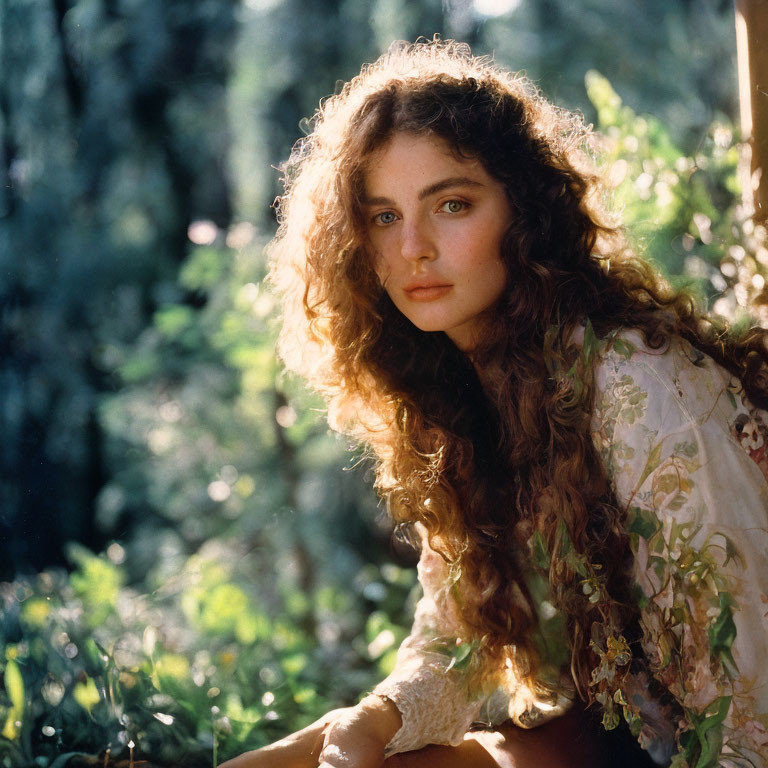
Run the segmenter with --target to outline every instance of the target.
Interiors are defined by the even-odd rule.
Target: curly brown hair
[[[594,136],[580,117],[549,104],[526,78],[505,72],[459,43],[434,41],[397,45],[320,106],[310,135],[297,144],[285,169],[285,194],[278,201],[280,228],[271,247],[271,279],[284,300],[280,353],[288,366],[304,375],[327,399],[330,424],[370,444],[377,460],[377,486],[395,522],[424,524],[431,544],[454,567],[465,625],[498,670],[509,668],[534,686],[539,659],[530,636],[536,614],[524,575],[532,566],[530,543],[536,533],[551,556],[548,577],[553,599],[564,614],[572,650],[572,676],[583,697],[593,698],[588,681],[595,662],[592,629],[596,621],[631,639],[636,616],[629,590],[625,510],[619,507],[589,432],[594,398],[590,367],[580,357],[579,330],[588,320],[598,337],[620,328],[639,328],[650,347],[659,348],[679,334],[740,378],[753,403],[766,408],[766,332],[754,330],[736,338],[724,326],[697,310],[690,295],[675,291],[628,247],[621,227],[607,210],[605,187],[595,161]],[[442,333],[420,332],[395,307],[376,276],[362,216],[363,182],[370,157],[397,132],[429,135],[443,141],[461,156],[479,159],[489,174],[504,184],[514,214],[501,246],[509,282],[479,345],[467,356]],[[604,587],[605,599],[590,603],[579,588],[581,579],[564,557],[565,547],[575,548]]]

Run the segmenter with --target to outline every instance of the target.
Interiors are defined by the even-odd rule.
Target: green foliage
[[[114,565],[107,560],[95,556],[80,546],[72,545],[71,550],[71,558],[80,568],[71,575],[70,584],[75,594],[82,602],[84,611],[92,628],[99,626],[115,609],[122,579],[122,575]]]
[[[0,692],[0,760],[4,766],[52,766],[57,756],[68,753],[98,756],[100,761],[124,759],[131,750],[158,765],[210,766],[215,752],[219,761],[272,741],[286,732],[310,723],[326,711],[352,703],[381,678],[382,658],[403,639],[403,608],[416,576],[395,566],[363,567],[351,588],[327,585],[309,594],[294,592],[283,595],[283,604],[296,606],[288,614],[265,604],[261,590],[250,577],[235,543],[229,542],[186,559],[175,577],[147,596],[123,585],[125,574],[120,546],[111,545],[108,557],[75,552],[77,567],[70,576],[54,571],[4,586],[0,636],[6,649],[2,664],[4,691]],[[319,618],[314,629],[304,620],[309,609]],[[379,607],[368,616],[372,600]],[[106,587],[103,600],[95,597]]]
[[[765,229],[754,225],[741,201],[739,178],[739,149],[732,124],[723,118],[712,124],[693,155],[687,156],[674,142],[670,128],[653,116],[638,115],[624,104],[605,77],[591,70],[586,77],[587,93],[598,114],[598,129],[604,138],[600,146],[603,169],[612,194],[612,200],[639,251],[656,265],[676,286],[689,288],[705,306],[708,302],[716,312],[736,324],[764,319],[762,312],[768,300],[764,288],[768,254]]]

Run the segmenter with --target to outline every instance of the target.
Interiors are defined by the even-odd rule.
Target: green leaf
[[[698,742],[697,735],[695,730],[689,730],[682,733],[679,738],[679,743],[683,750],[683,755],[685,759],[685,763],[688,767],[696,755]]]
[[[666,558],[657,556],[649,556],[648,561],[648,565],[653,568],[655,574],[659,580],[663,583],[667,575],[667,562]]]
[[[25,699],[25,689],[22,675],[18,664],[13,660],[9,660],[6,665],[4,676],[5,676],[5,687],[13,707],[17,714],[19,720],[24,709]]]
[[[619,338],[613,340],[612,346],[615,351],[623,356],[627,360],[629,360],[635,351],[635,347],[631,343]]]
[[[307,655],[303,653],[298,653],[284,657],[281,661],[281,668],[289,679],[295,678],[305,670],[309,662]]]
[[[452,661],[448,668],[464,669],[469,663],[472,652],[472,644],[466,642],[459,645],[453,646],[451,653]]]
[[[648,541],[661,527],[660,523],[652,511],[638,507],[633,507],[629,509],[628,520],[628,532],[638,534]]]
[[[94,555],[82,545],[71,543],[68,548],[69,557],[77,564],[78,568],[72,575],[70,580],[75,593],[83,601],[88,623],[94,627],[103,622],[115,610],[123,578],[122,572],[106,558]]]
[[[566,562],[569,567],[583,578],[587,578],[590,576],[585,559],[582,555],[576,551],[570,538],[567,527],[564,521],[560,520],[558,524],[556,550],[558,559]],[[595,593],[589,600],[594,603],[599,598],[599,594]]]
[[[154,318],[155,326],[161,334],[167,337],[172,338],[178,335],[190,325],[194,320],[194,311],[191,307],[180,305],[166,305],[159,309],[155,314]]]
[[[599,340],[595,334],[590,320],[587,319],[584,336],[584,342],[583,346],[584,354],[584,358],[586,362],[590,361],[597,350],[599,346]]]
[[[649,601],[648,597],[641,586],[635,582],[631,587],[632,598],[634,603],[641,609],[645,608]]]
[[[632,713],[627,709],[625,707],[624,712],[625,720],[627,720],[631,734],[636,738],[638,738],[643,727],[644,723],[643,719],[639,716]]]
[[[73,697],[78,704],[90,714],[93,708],[102,699],[93,679],[89,677],[83,682],[78,682],[73,689]]]
[[[719,648],[718,653],[721,664],[726,672],[731,678],[735,678],[738,674],[738,667],[733,656],[730,648]]]
[[[602,724],[605,730],[612,730],[619,726],[620,720],[619,713],[612,707],[603,713]]]
[[[736,637],[736,627],[733,620],[732,611],[733,599],[729,592],[720,592],[719,596],[720,608],[720,613],[717,619],[709,628],[709,638],[710,648],[713,653],[720,655],[724,650],[729,651]]]
[[[532,538],[532,554],[535,565],[543,570],[548,570],[550,566],[550,556],[542,535],[539,531],[536,531]]]
[[[715,711],[711,714],[697,717],[689,715],[699,741],[701,749],[695,768],[716,768],[719,764],[719,759],[722,747],[723,733],[723,723],[730,709],[732,697],[720,697],[708,708],[707,712]]]
[[[50,764],[49,768],[63,768],[74,757],[90,758],[93,757],[85,753],[73,751],[61,754]]]
[[[89,637],[81,644],[80,649],[85,669],[89,675],[94,676],[102,674],[106,667],[106,663],[104,659],[105,655],[96,641]]]
[[[585,84],[588,97],[598,111],[601,128],[606,128],[619,122],[621,102],[620,98],[607,79],[597,71],[591,70],[585,74]]]
[[[726,566],[732,559],[738,563],[744,563],[741,555],[733,541],[728,536],[722,536],[725,540],[726,557],[723,565]]]
[[[561,559],[565,558],[572,549],[572,545],[566,524],[563,520],[559,520],[557,529],[558,557]]]
[[[180,271],[179,281],[182,286],[189,290],[211,290],[223,279],[229,256],[225,252],[214,247],[203,247],[194,248]]]
[[[692,458],[698,455],[698,444],[694,441],[684,441],[677,443],[673,446],[673,454],[676,455],[685,456]]]
[[[650,474],[661,464],[661,454],[663,443],[661,442],[653,446],[649,453],[647,461],[639,482],[637,487],[641,487]]]

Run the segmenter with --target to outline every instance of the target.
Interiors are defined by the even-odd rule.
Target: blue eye
[[[381,213],[377,214],[373,217],[373,221],[378,224],[388,225],[396,221],[396,215],[390,211],[386,211]]]

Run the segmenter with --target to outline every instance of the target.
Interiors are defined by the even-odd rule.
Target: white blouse
[[[659,764],[690,768],[768,766],[768,413],[750,406],[737,379],[682,339],[674,338],[664,350],[650,350],[634,330],[600,341],[595,352],[595,405],[591,433],[620,504],[626,509],[626,528],[630,537],[644,652],[653,681],[625,674],[618,706],[642,745]],[[418,571],[425,594],[417,606],[412,632],[399,649],[395,669],[373,692],[391,699],[402,713],[403,725],[388,746],[387,755],[417,749],[430,743],[459,745],[473,721],[499,723],[509,718],[523,727],[533,727],[565,712],[573,696],[563,661],[571,658],[559,619],[543,591],[539,606],[540,632],[549,634],[550,666],[562,668],[561,691],[557,700],[539,701],[521,685],[485,697],[473,698],[466,683],[468,663],[483,665],[478,653],[455,644],[463,632],[444,561],[424,544]],[[608,653],[592,678],[613,674],[611,665],[623,662]]]

